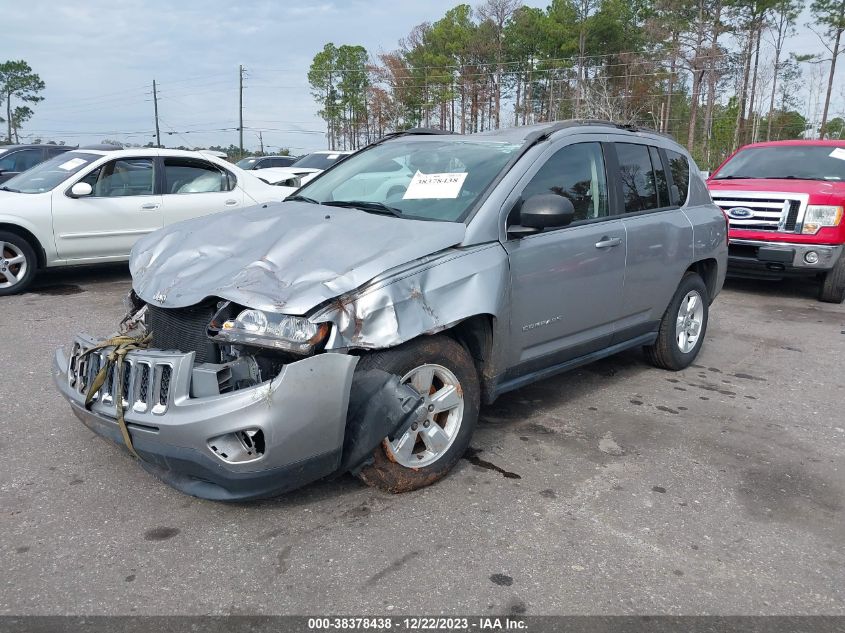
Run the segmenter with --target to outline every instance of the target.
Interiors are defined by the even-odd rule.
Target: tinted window
[[[152,195],[154,191],[154,163],[152,158],[128,158],[109,162],[87,175],[82,180],[91,184],[94,197],[119,197],[145,195]]]
[[[523,201],[534,195],[549,193],[564,196],[572,202],[575,210],[574,221],[603,217],[608,215],[608,198],[603,156],[601,145],[597,143],[581,143],[567,146],[556,153],[540,168],[523,191],[522,196]]]
[[[677,187],[679,194],[678,204],[682,205],[686,203],[688,195],[690,171],[689,163],[686,157],[674,151],[668,150],[666,152],[669,163],[673,184]]]
[[[667,178],[663,163],[658,150],[654,147],[648,147],[654,173],[659,207],[667,207],[671,205]]]
[[[328,154],[324,153],[315,153],[307,155],[293,163],[293,166],[305,168],[312,168],[325,170],[332,166],[340,159],[346,156],[345,154],[333,153]]]
[[[164,194],[201,193],[227,191],[231,189],[229,180],[225,170],[205,161],[196,159],[176,158],[164,158],[165,184]]]
[[[41,160],[42,153],[41,149],[26,149],[22,150],[14,151],[4,154],[0,160],[0,170],[4,171],[21,172],[25,171],[38,164]]]
[[[623,192],[623,197],[626,213],[643,211],[658,208],[658,199],[654,173],[649,154],[649,148],[644,145],[618,143],[616,146]]]
[[[286,167],[292,165],[296,160],[292,157],[277,157],[275,158],[269,159],[270,164],[268,165],[271,167]]]

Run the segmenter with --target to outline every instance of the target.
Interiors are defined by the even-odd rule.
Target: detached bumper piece
[[[821,245],[801,243],[768,242],[760,240],[748,240],[731,238],[729,242],[729,250],[728,273],[733,276],[741,276],[759,278],[779,278],[787,276],[809,276],[825,272],[831,269],[842,255],[843,245]]]
[[[126,357],[122,373],[124,418],[135,449],[144,468],[178,490],[197,497],[221,501],[241,501],[276,496],[327,476],[361,468],[384,438],[400,434],[415,420],[425,416],[422,396],[391,374],[375,370],[355,373],[358,357],[327,352],[285,365],[277,377],[253,387],[219,393],[211,377],[224,374],[232,368],[195,361],[195,353],[151,350],[131,351]],[[111,371],[87,410],[85,397],[110,348],[83,356],[83,352],[99,343],[95,338],[78,336],[68,358],[60,348],[55,354],[53,372],[56,385],[77,417],[91,430],[125,448],[117,421],[115,372]]]

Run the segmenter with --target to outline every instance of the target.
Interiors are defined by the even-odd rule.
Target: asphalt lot
[[[238,506],[197,500],[170,489],[79,423],[52,387],[51,352],[81,330],[105,335],[115,328],[130,281],[124,266],[54,272],[43,276],[31,294],[0,298],[0,549],[2,556],[0,614],[403,614],[572,614],[845,614],[845,388],[845,307],[816,303],[812,290],[795,283],[731,282],[713,307],[707,341],[696,365],[678,374],[652,369],[638,353],[628,353],[517,391],[484,410],[474,442],[475,464],[463,459],[449,478],[421,492],[395,496],[365,487],[352,477],[317,484],[275,500]]]

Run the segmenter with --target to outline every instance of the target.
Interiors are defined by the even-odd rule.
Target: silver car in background
[[[384,138],[329,169],[285,201],[173,225],[141,239],[132,251],[130,309],[120,336],[108,341],[80,334],[68,355],[58,349],[54,367],[55,382],[75,413],[89,428],[134,452],[146,468],[183,492],[220,501],[273,496],[322,477],[352,471],[367,483],[395,492],[417,489],[443,477],[466,451],[482,404],[536,380],[633,347],[643,347],[647,358],[658,367],[678,371],[695,360],[705,337],[710,305],[723,285],[727,254],[725,215],[712,202],[695,164],[685,150],[664,135],[608,123],[568,121],[467,136],[412,130]]]

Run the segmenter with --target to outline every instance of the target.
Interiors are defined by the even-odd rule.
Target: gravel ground
[[[350,477],[315,484],[276,500],[247,504],[221,504],[188,497],[167,487],[77,421],[53,387],[49,368],[54,347],[67,344],[77,330],[109,334],[122,312],[121,299],[130,286],[125,266],[48,272],[29,295],[0,298],[0,425],[0,544],[4,572],[0,581],[0,614],[459,614],[845,614],[845,512],[843,353],[845,349],[845,307],[816,303],[813,290],[798,283],[730,282],[713,307],[707,340],[697,363],[679,374],[650,368],[638,352],[623,354],[514,392],[485,409],[472,446],[479,451],[439,484],[416,493],[392,495],[369,488]]]

